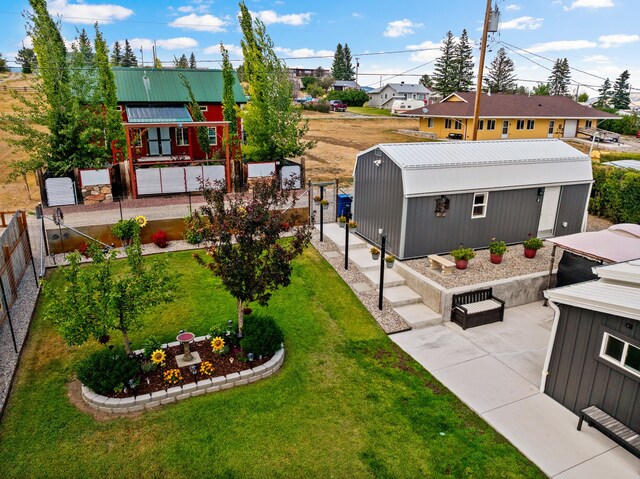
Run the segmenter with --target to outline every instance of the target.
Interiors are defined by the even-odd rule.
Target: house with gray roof
[[[389,83],[384,86],[369,92],[369,99],[368,106],[391,110],[394,100],[411,100],[428,101],[432,94],[431,90],[420,84],[408,84],[404,82],[398,83]]]

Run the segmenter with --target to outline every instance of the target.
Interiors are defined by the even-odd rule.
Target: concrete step
[[[341,252],[344,252],[345,246],[345,229],[339,227],[337,223],[325,223],[323,229],[324,236],[334,242],[339,248]],[[349,239],[349,251],[360,249],[369,249],[369,244],[354,234],[350,232]],[[319,225],[316,225],[316,228],[319,232]]]
[[[402,286],[388,287],[390,288],[385,287],[383,293],[384,298],[395,308],[395,307],[422,302],[422,297],[413,290],[407,286],[401,285]]]
[[[397,273],[391,269],[386,269],[384,275],[384,282],[385,294],[386,292],[386,288],[391,288],[400,286],[405,285],[406,282],[404,278]],[[378,289],[380,281],[379,264],[377,268],[364,270],[363,273]]]
[[[350,244],[349,253],[349,259],[358,266],[359,269],[363,272],[370,270],[374,270],[378,272],[379,277],[380,260],[373,260],[371,256],[369,248],[362,248],[352,249]],[[387,270],[385,273],[386,278],[386,274]]]
[[[412,329],[417,329],[438,324],[442,322],[442,316],[428,307],[424,303],[420,302],[396,307],[392,308],[410,325]]]

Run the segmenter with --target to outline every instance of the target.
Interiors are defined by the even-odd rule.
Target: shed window
[[[428,128],[434,128],[434,118],[428,118]]]
[[[519,119],[517,120],[516,129],[519,130],[523,130],[524,128],[524,121],[523,119]]]
[[[208,105],[202,105],[198,108],[200,108],[200,110],[204,112],[204,111],[208,111]]]
[[[446,119],[445,120],[445,126],[444,124],[445,129],[451,129],[452,127],[452,120],[448,118]]]
[[[177,146],[188,146],[189,144],[188,129],[186,128],[176,128],[176,142]]]
[[[486,217],[486,212],[488,200],[488,192],[484,192],[480,193],[474,193],[472,212],[471,218],[473,219]]]
[[[213,128],[208,128],[209,140],[211,146],[216,146],[217,144],[217,131],[216,127],[211,127]]]
[[[605,332],[603,339],[600,356],[610,362],[640,377],[640,348],[614,336]]]
[[[531,120],[527,120],[527,130],[531,130],[535,128],[535,120],[529,119]]]
[[[487,120],[487,130],[495,130],[496,124],[495,119],[491,119]]]

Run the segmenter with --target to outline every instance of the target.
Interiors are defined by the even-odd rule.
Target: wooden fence
[[[23,93],[33,93],[37,91],[34,87],[26,86],[13,86],[1,85],[0,87],[0,91],[6,92],[11,90]]]

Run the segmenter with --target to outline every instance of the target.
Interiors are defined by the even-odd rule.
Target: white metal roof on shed
[[[540,186],[588,183],[592,181],[591,158],[558,139],[537,139],[533,140],[471,141],[380,144],[360,154],[367,153],[378,148],[402,169],[404,193],[406,197],[421,196],[470,191],[485,191]]]
[[[640,160],[616,160],[618,161],[613,161],[605,163],[605,165],[610,165],[615,166],[621,168],[632,169],[640,171]]]

